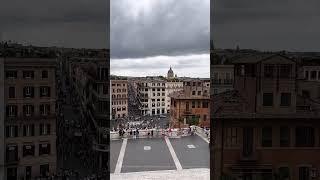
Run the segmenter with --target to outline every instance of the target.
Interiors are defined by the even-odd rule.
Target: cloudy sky
[[[110,33],[111,59],[111,73],[118,75],[140,76],[151,75],[165,75],[171,65],[175,73],[179,76],[205,77],[209,77],[210,71],[209,67],[210,59],[209,53],[210,27],[210,0],[141,0],[137,1],[129,0],[111,0]]]
[[[211,37],[213,38],[215,47],[222,48],[235,48],[237,44],[242,48],[252,48],[264,50],[280,50],[303,51],[320,51],[319,41],[320,39],[320,13],[319,9],[320,5],[320,0],[233,0],[214,0],[212,4],[211,17]]]
[[[109,15],[110,11],[108,0],[41,0],[30,0],[26,1],[12,0],[6,0],[1,2],[0,11],[0,40],[10,40],[26,44],[30,44],[44,46],[59,46],[79,48],[109,48]]]

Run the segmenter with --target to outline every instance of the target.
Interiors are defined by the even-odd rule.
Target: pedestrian
[[[151,135],[153,138],[153,129],[151,129]]]

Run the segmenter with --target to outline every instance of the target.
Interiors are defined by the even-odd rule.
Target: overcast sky
[[[280,50],[303,51],[320,51],[319,41],[320,39],[320,13],[319,9],[320,5],[320,0],[233,0],[214,0],[212,3],[213,9],[211,12],[211,31],[215,47],[220,48],[235,48],[237,44],[242,48],[252,48],[264,50]]]
[[[210,71],[209,67],[210,61],[209,51],[210,29],[210,0],[141,0],[137,1],[127,0],[111,0],[111,24],[110,28],[111,58],[111,73],[118,75],[143,76],[148,75],[166,75],[171,64],[174,71],[179,76],[209,77]]]
[[[5,0],[1,2],[0,11],[0,40],[11,40],[26,44],[29,44],[43,46],[58,46],[80,48],[109,48],[109,8],[109,0],[30,0],[26,1],[14,0]]]

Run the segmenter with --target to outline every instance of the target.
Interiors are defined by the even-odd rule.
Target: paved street
[[[200,137],[196,135],[194,136],[190,136],[178,138],[171,138],[166,140],[166,138],[135,139],[130,139],[114,141],[111,141],[111,158],[110,162],[111,168],[111,173],[122,173],[148,171],[173,170],[179,170],[182,166],[182,169],[209,168],[209,144]],[[116,167],[118,162],[118,170]],[[119,172],[115,172],[116,168]],[[123,153],[121,158],[121,152]],[[121,165],[119,170],[119,164]]]

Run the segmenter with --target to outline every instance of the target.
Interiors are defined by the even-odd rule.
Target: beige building
[[[180,80],[176,78],[171,78],[173,79],[168,79],[166,83],[166,90],[165,88],[166,94],[166,113],[170,113],[171,103],[171,101],[170,94],[183,90],[183,81]]]
[[[111,79],[111,102],[112,112],[112,119],[120,118],[124,118],[128,117],[128,82],[127,78],[115,76],[112,76]]]
[[[0,135],[1,151],[1,160],[0,174],[5,174],[0,179],[21,179],[19,178],[30,179],[36,177],[48,175],[56,173],[56,116],[55,112],[56,96],[55,87],[56,89],[55,78],[56,59],[28,58],[7,58],[0,59],[1,71],[0,91],[2,100],[1,108],[4,112],[0,118],[0,133],[5,132]]]
[[[138,84],[137,82],[138,92],[138,99],[140,102],[141,106],[142,106],[140,110],[142,115],[156,115],[165,114],[166,112],[166,90],[165,92],[166,84],[166,79],[161,77],[147,77],[145,78],[140,78]]]

